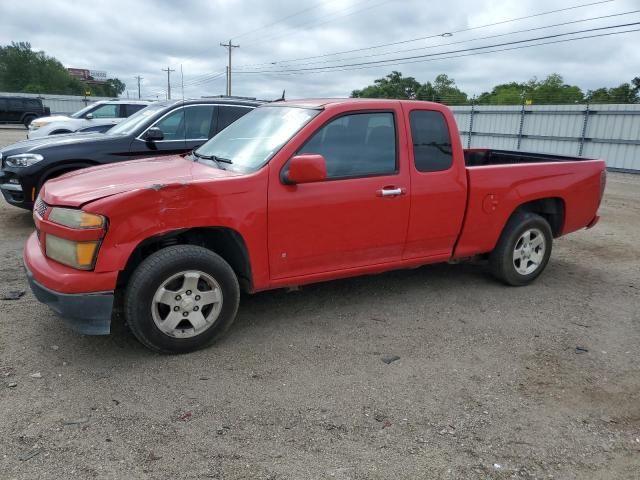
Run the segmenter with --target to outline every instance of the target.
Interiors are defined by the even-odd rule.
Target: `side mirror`
[[[91,113],[89,113],[85,115],[85,119],[90,120],[94,118],[93,114]]]
[[[289,162],[287,172],[284,179],[286,184],[299,184],[325,181],[327,177],[326,166],[326,162],[323,156],[319,154],[302,154],[293,157]]]
[[[147,141],[155,141],[162,140],[164,139],[164,135],[161,129],[157,127],[151,127],[146,131],[144,135],[144,139]]]

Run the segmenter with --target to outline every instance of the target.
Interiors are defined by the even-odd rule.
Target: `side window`
[[[234,122],[252,110],[251,108],[241,107],[222,106],[218,108],[218,119],[217,124],[216,133],[221,131]]]
[[[8,104],[9,102],[9,110],[12,111],[22,111],[26,108],[22,99],[9,99]]]
[[[36,111],[41,109],[40,103],[38,100],[34,99],[30,99],[26,101],[26,102],[29,109],[32,110]]]
[[[190,140],[205,139],[209,139],[210,137],[211,130],[215,106],[211,105],[199,105],[184,108],[186,128],[185,138]]]
[[[418,171],[423,172],[430,172],[448,170],[452,165],[452,146],[449,131],[445,118],[440,112],[432,111],[411,111],[410,116],[411,131],[413,142],[413,149],[415,166]]]
[[[178,108],[163,118],[154,125],[152,126],[160,128],[164,135],[164,140],[185,140],[184,129],[184,116],[185,108]]]
[[[8,110],[8,101],[5,99],[0,98],[0,111],[4,111]]]
[[[121,117],[125,118],[130,116],[134,113],[146,107],[146,105],[140,104],[123,104],[121,110]]]
[[[386,175],[396,173],[396,133],[394,117],[393,113],[381,112],[379,113],[361,113],[342,116],[330,122],[313,135],[298,153],[313,153],[323,155],[326,161],[328,178],[335,178],[360,176]]]
[[[93,118],[116,118],[120,115],[118,115],[119,104],[104,104],[99,106],[94,110],[90,112],[93,116]]]

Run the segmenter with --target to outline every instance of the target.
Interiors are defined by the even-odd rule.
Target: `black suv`
[[[104,133],[83,133],[49,136],[20,142],[0,149],[0,190],[9,204],[30,210],[38,193],[45,181],[71,171],[97,165],[134,159],[184,153],[197,148],[230,124],[264,102],[255,100],[223,98],[204,98],[155,103],[139,111]]]
[[[0,123],[22,123],[26,128],[36,118],[50,115],[50,108],[43,106],[42,100],[37,98],[17,97],[8,97],[2,96],[0,99]]]

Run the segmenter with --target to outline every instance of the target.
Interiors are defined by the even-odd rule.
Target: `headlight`
[[[49,221],[71,228],[81,229],[88,228],[101,228],[105,226],[105,218],[100,215],[85,212],[81,210],[66,208],[54,207],[51,211],[48,218]]]
[[[27,167],[32,165],[43,160],[45,158],[39,154],[23,153],[25,154],[21,154],[11,155],[7,157],[4,162],[5,166],[18,167]]]
[[[64,239],[47,233],[46,238],[46,253],[47,257],[66,265],[83,270],[91,270],[94,266],[97,250],[98,252],[99,241],[79,242]]]

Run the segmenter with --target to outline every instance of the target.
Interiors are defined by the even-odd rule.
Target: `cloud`
[[[460,88],[472,94],[478,94],[499,83],[526,80],[534,76],[543,77],[552,72],[561,73],[566,81],[586,89],[617,85],[639,75],[640,55],[638,46],[639,32],[498,53],[384,66],[323,73],[245,73],[251,71],[339,65],[458,49],[614,24],[640,21],[640,14],[587,22],[484,40],[472,40],[483,37],[638,9],[635,0],[620,0],[459,33],[447,38],[439,37],[387,47],[291,62],[285,60],[322,55],[461,30],[578,4],[580,0],[567,4],[549,0],[526,0],[508,3],[485,0],[450,0],[446,2],[363,0],[334,0],[299,2],[293,0],[261,1],[196,0],[177,2],[166,0],[93,2],[90,7],[79,1],[24,0],[20,2],[0,2],[0,45],[16,41],[30,41],[33,47],[56,57],[67,66],[103,70],[125,82],[132,96],[136,93],[134,76],[143,75],[143,96],[164,98],[166,86],[166,74],[160,70],[171,66],[173,96],[180,92],[180,64],[184,68],[185,96],[224,94],[227,51],[218,44],[231,38],[241,46],[233,51],[233,94],[275,99],[285,88],[289,97],[347,96],[353,89],[362,88],[395,69],[424,82],[443,72],[455,78]],[[398,51],[418,48],[426,49],[403,53]]]

